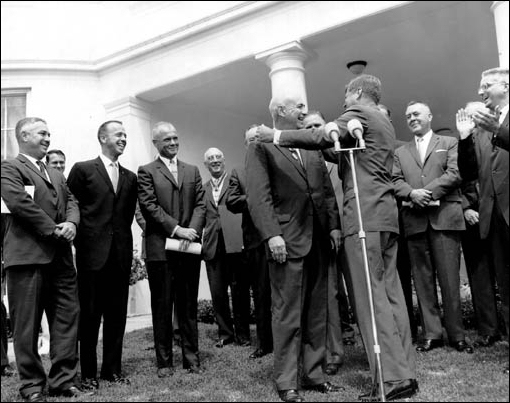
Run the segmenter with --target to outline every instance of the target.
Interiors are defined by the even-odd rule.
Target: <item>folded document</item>
[[[202,245],[199,243],[195,242],[191,242],[188,247],[187,249],[183,250],[181,247],[181,243],[183,240],[171,238],[167,238],[166,241],[165,249],[167,250],[186,253],[197,254],[197,255],[201,253]]]

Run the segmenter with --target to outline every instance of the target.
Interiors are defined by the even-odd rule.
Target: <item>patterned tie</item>
[[[49,177],[46,170],[45,165],[43,162],[38,160],[36,162],[38,166],[40,171],[44,177],[48,180],[49,180]]]
[[[169,169],[173,176],[177,184],[178,182],[178,174],[176,162],[175,158],[173,158],[169,160]]]
[[[115,192],[117,192],[117,190],[119,175],[117,167],[117,165],[115,162],[111,162],[110,164],[111,168],[111,179],[113,187]]]

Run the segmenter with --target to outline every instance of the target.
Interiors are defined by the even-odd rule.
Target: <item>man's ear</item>
[[[277,111],[278,115],[284,117],[286,113],[285,114],[286,110],[286,107],[283,105],[281,105],[277,107]]]
[[[357,99],[360,99],[363,93],[363,89],[361,88],[357,88],[356,92],[357,96]]]

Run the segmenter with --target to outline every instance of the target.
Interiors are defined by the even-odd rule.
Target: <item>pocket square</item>
[[[439,149],[434,152],[446,152],[449,150],[443,149]]]

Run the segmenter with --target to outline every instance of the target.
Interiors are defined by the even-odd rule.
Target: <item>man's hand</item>
[[[331,248],[334,249],[337,254],[339,250],[341,245],[341,231],[337,229],[335,229],[330,232]]]
[[[472,132],[475,127],[475,124],[471,116],[470,117],[464,109],[459,109],[456,115],[456,126],[459,133],[460,139],[463,140],[467,138]]]
[[[500,112],[498,107],[494,114],[484,110],[478,110],[473,114],[473,119],[476,125],[480,127],[489,132],[493,133],[499,131],[499,118]]]
[[[192,228],[188,228],[178,227],[174,235],[184,240],[193,241],[197,239],[198,238],[198,234],[196,230]]]
[[[258,126],[257,129],[257,141],[265,143],[272,143],[274,138],[274,129],[268,127],[262,124],[262,125]]]
[[[73,241],[76,235],[76,226],[74,223],[70,222],[64,222],[57,225],[55,229],[54,234],[57,238],[62,238],[69,242]]]
[[[472,226],[473,225],[477,224],[479,221],[479,213],[472,209],[468,209],[464,210],[464,217],[467,223]]]
[[[272,255],[272,258],[278,263],[284,263],[287,258],[287,253],[284,239],[280,236],[276,236],[268,239],[268,245]]]
[[[410,196],[412,202],[416,205],[423,208],[427,206],[432,199],[432,193],[430,190],[424,189],[415,189],[411,191]]]
[[[191,243],[191,241],[190,240],[182,239],[180,241],[178,250],[182,252],[185,252],[188,248]]]

